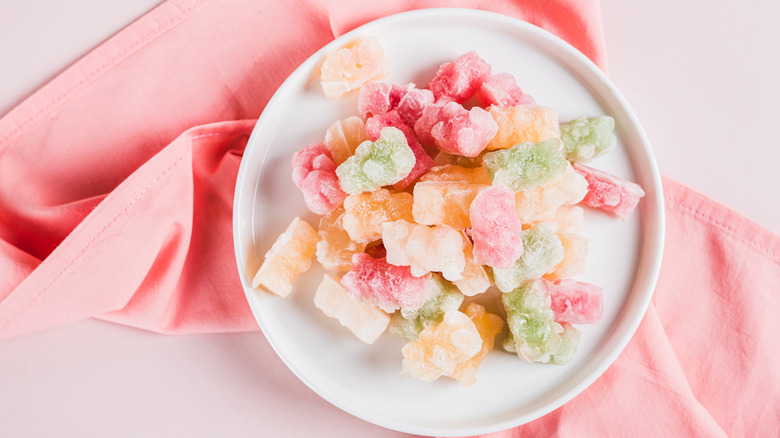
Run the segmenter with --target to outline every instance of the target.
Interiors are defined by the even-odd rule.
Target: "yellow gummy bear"
[[[296,217],[284,232],[277,239],[265,256],[265,260],[254,277],[252,284],[254,288],[261,287],[282,297],[289,295],[292,290],[292,282],[296,276],[308,270],[311,265],[311,260],[315,253],[317,243],[319,239],[317,232],[307,223]]]
[[[417,223],[429,225],[446,225],[459,230],[471,227],[470,216],[470,206],[473,200],[480,191],[488,187],[488,185],[454,181],[428,181],[416,183],[413,191],[414,197],[413,216]]]
[[[316,247],[316,253],[317,259],[326,269],[330,269],[344,271],[348,271],[352,268],[351,259],[353,254],[363,252],[366,244],[353,241],[343,226],[343,219],[345,212],[344,206],[339,207],[321,218],[318,232],[320,239]]]
[[[560,132],[557,114],[550,108],[537,105],[520,105],[512,107],[503,107],[494,105],[489,107],[489,112],[499,126],[498,132],[485,149],[491,151],[501,149],[508,149],[520,143],[529,142],[536,143],[551,138],[560,138]]]
[[[475,303],[471,303],[466,308],[464,312],[474,323],[482,339],[482,346],[480,350],[476,355],[469,359],[456,365],[451,371],[444,374],[454,378],[464,385],[469,386],[476,382],[476,377],[478,369],[482,361],[494,345],[495,336],[502,330],[504,324],[502,318],[496,315],[487,312],[483,306]]]
[[[382,223],[402,219],[413,222],[412,208],[414,200],[412,195],[404,192],[395,193],[383,188],[370,192],[366,192],[355,195],[348,195],[344,202],[345,214],[343,218],[343,227],[347,232],[352,240],[361,243],[368,243],[381,238],[382,232]]]

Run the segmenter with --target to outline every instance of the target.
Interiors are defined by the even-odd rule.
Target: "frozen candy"
[[[552,281],[572,277],[584,273],[588,250],[588,239],[582,235],[571,233],[559,233],[555,233],[562,245],[564,254],[563,259],[556,265],[550,273],[544,275],[544,278]]]
[[[342,205],[337,208],[320,219],[318,233],[320,239],[316,246],[316,256],[318,261],[324,268],[334,270],[347,271],[351,269],[351,259],[352,255],[362,252],[365,248],[365,244],[353,241],[343,226],[345,211]]]
[[[500,73],[492,76],[483,83],[477,93],[477,98],[481,106],[486,108],[492,105],[507,107],[512,107],[517,105],[534,104],[535,102],[531,96],[523,92],[516,82],[515,77],[507,73]]]
[[[359,88],[368,81],[379,79],[387,75],[388,69],[386,58],[380,43],[375,37],[370,36],[355,41],[340,49],[331,51],[327,54],[320,71],[320,80],[325,96],[331,98],[339,97],[348,92]]]
[[[413,209],[413,217],[417,223],[429,225],[447,225],[456,229],[463,229],[471,227],[470,212],[470,205],[479,192],[490,186],[482,184],[473,184],[466,182],[447,181],[443,182],[435,181],[417,182],[413,191],[414,200]]]
[[[457,230],[445,225],[430,227],[401,220],[382,223],[382,240],[386,250],[388,263],[399,266],[410,266],[412,275],[421,276],[428,272],[441,272],[444,278],[451,280],[458,280],[463,278],[462,273],[465,267],[464,245],[461,234]]]
[[[528,189],[519,191],[515,194],[516,214],[523,223],[536,222],[539,217],[551,212],[564,205],[573,205],[579,203],[587,193],[588,184],[584,177],[576,172],[570,165],[566,164],[564,172],[557,178],[544,184]]]
[[[397,190],[403,190],[414,181],[433,167],[433,160],[425,151],[419,143],[413,129],[404,123],[401,119],[397,110],[392,110],[385,113],[373,116],[366,121],[366,130],[370,139],[375,140],[380,136],[381,129],[387,127],[394,127],[402,131],[406,138],[408,145],[414,153],[415,161],[414,166],[407,176],[392,186]]]
[[[342,163],[349,157],[354,154],[355,150],[360,144],[369,139],[365,131],[363,120],[359,117],[355,116],[351,116],[343,120],[338,121],[331,125],[326,132],[324,143],[327,147],[333,160],[337,165]]]
[[[482,361],[494,345],[495,336],[502,330],[504,324],[502,318],[496,315],[487,312],[484,307],[476,303],[470,303],[463,311],[474,323],[482,339],[482,345],[480,350],[477,354],[463,362],[456,364],[452,370],[445,373],[445,375],[453,377],[460,383],[465,386],[469,386],[475,383],[478,369]]]
[[[420,117],[414,125],[414,130],[422,143],[433,145],[445,152],[470,157],[476,157],[482,152],[497,132],[498,126],[488,112],[479,107],[474,107],[468,110],[456,102],[445,102],[425,106]]]
[[[435,325],[425,328],[420,334],[418,339],[403,346],[402,351],[403,358],[402,365],[402,375],[415,377],[426,382],[430,382],[445,374],[453,373],[456,365],[473,357],[481,351],[483,342],[481,335],[471,318],[458,310],[450,310],[445,313],[441,322]]]
[[[525,285],[508,293],[502,294],[502,301],[507,314],[507,323],[514,345],[509,345],[509,351],[513,350],[523,360],[529,362],[539,361],[544,362],[549,361],[549,356],[559,351],[562,344],[561,335],[564,329],[554,318],[554,313],[550,307],[550,297],[549,293],[540,280]]]
[[[453,164],[446,164],[433,167],[419,178],[420,182],[430,181],[447,182],[467,182],[476,184],[491,185],[491,180],[485,168],[480,166],[472,168],[465,167]]]
[[[584,176],[588,183],[588,191],[582,203],[590,207],[598,208],[613,214],[623,220],[627,219],[633,212],[640,200],[645,194],[641,187],[635,183],[617,178],[617,177],[581,164],[575,163],[573,167],[580,175]]]
[[[442,64],[427,87],[433,94],[437,101],[442,100],[448,100],[463,103],[475,94],[485,80],[489,78],[491,71],[491,66],[476,54],[473,50],[460,56],[453,61]]]
[[[414,153],[407,143],[404,133],[397,128],[386,127],[381,129],[379,138],[375,141],[367,141],[359,145],[354,154],[336,168],[336,173],[344,191],[349,194],[356,194],[377,189],[383,186],[397,183],[406,177],[415,165],[415,157]]]
[[[546,223],[541,223],[521,232],[523,247],[523,253],[508,269],[492,268],[494,284],[503,292],[508,292],[553,270],[555,266],[563,260],[564,252],[561,242],[554,232],[552,226]]]
[[[533,105],[519,105],[511,107],[493,106],[489,107],[489,113],[497,123],[498,129],[496,134],[486,147],[487,150],[509,149],[517,144],[528,142],[535,143],[552,138],[559,138],[560,134],[557,114],[551,109],[543,106]]]
[[[560,139],[549,139],[535,143],[529,142],[518,144],[509,149],[491,152],[484,155],[482,164],[486,169],[491,178],[493,184],[502,184],[508,186],[514,191],[527,190],[539,185],[555,180],[566,170],[569,164],[562,155]]]
[[[401,336],[407,341],[412,341],[418,338],[420,332],[427,327],[440,323],[446,311],[458,309],[465,298],[454,285],[437,274],[432,274],[429,284],[431,289],[425,302],[420,308],[408,310],[403,309],[392,316],[389,327],[390,332]]]
[[[473,253],[473,246],[471,241],[465,233],[461,231],[461,235],[464,242],[464,248],[465,266],[462,275],[463,279],[452,281],[465,296],[472,296],[483,293],[491,286],[490,279],[485,269],[476,259]]]
[[[413,205],[414,199],[411,194],[403,192],[394,193],[387,189],[377,189],[377,190],[356,195],[349,195],[344,201],[345,214],[343,220],[343,227],[347,232],[350,238],[356,242],[365,243],[380,239],[382,234],[382,223],[401,219],[413,221]]]
[[[601,320],[603,312],[603,300],[602,287],[595,285],[568,279],[566,280],[559,280],[552,283],[547,282],[546,284],[551,296],[551,307],[555,315],[555,320],[561,322],[566,322],[576,324],[593,324]]]
[[[508,269],[514,262],[523,252],[523,246],[521,236],[522,225],[515,212],[515,196],[511,189],[505,186],[491,186],[477,194],[470,206],[471,236],[474,242],[474,253],[479,263],[493,267]]]
[[[265,255],[264,261],[253,279],[252,284],[254,288],[261,287],[284,298],[292,292],[292,282],[296,276],[308,270],[311,265],[311,260],[315,253],[318,236],[316,231],[306,222],[296,217],[287,228],[276,240],[269,251]]]
[[[609,116],[598,116],[600,117],[590,118],[581,117],[567,123],[560,124],[560,131],[566,157],[569,161],[578,162],[584,162],[610,151],[616,147],[617,141],[615,133],[615,122],[613,118]]]
[[[426,301],[428,289],[428,276],[418,277],[412,275],[409,267],[391,265],[384,259],[376,259],[364,253],[359,253],[352,256],[352,270],[342,277],[341,283],[346,289],[350,297],[357,302],[377,307],[387,312],[393,312],[399,308],[410,309],[417,309]]]
[[[315,306],[320,309],[329,317],[337,319],[341,324],[347,328],[361,341],[371,345],[387,328],[391,318],[389,314],[377,308],[357,302],[351,299],[346,290],[337,279],[329,275],[325,274],[315,293],[314,300]]]
[[[291,160],[292,177],[293,181],[302,191],[306,205],[312,212],[323,215],[332,211],[341,204],[347,195],[342,189],[335,171],[336,165],[332,158],[326,145],[321,142],[309,145],[294,154]]]

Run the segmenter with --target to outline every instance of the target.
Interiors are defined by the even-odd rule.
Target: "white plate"
[[[531,421],[559,407],[589,386],[616,358],[635,331],[649,303],[660,266],[663,238],[663,199],[658,171],[647,139],[631,109],[603,73],[583,55],[559,38],[530,24],[498,14],[466,9],[427,9],[390,16],[365,25],[331,42],[298,67],[278,90],[264,110],[246,148],[238,177],[234,208],[234,238],[239,271],[249,303],[265,336],[286,365],[316,393],[340,408],[360,418],[388,428],[416,434],[448,436],[469,435],[505,429]],[[554,108],[563,122],[578,116],[612,115],[616,120],[620,148],[593,161],[591,165],[639,183],[648,193],[633,216],[624,222],[595,211],[586,211],[586,235],[591,239],[587,271],[580,279],[603,286],[605,306],[602,322],[591,326],[581,324],[582,342],[573,361],[565,366],[529,364],[499,350],[491,352],[481,366],[476,384],[466,388],[445,377],[429,384],[400,376],[402,339],[386,332],[374,345],[363,344],[344,328],[314,307],[312,298],[323,271],[315,267],[296,280],[294,293],[286,299],[251,289],[251,280],[271,244],[297,214],[316,227],[319,218],[307,211],[300,192],[291,181],[289,163],[292,154],[309,143],[321,141],[327,128],[335,121],[357,113],[355,93],[340,100],[325,99],[318,82],[318,67],[327,52],[365,34],[378,37],[386,52],[391,70],[389,82],[426,84],[440,64],[473,49],[493,67],[493,71],[514,73],[522,89],[543,105]]]

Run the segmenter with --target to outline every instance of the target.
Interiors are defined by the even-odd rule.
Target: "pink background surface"
[[[260,333],[186,336],[163,336],[90,319],[40,333],[0,342],[0,436],[50,436],[78,430],[81,435],[140,436],[212,436],[217,433],[234,436],[299,436],[310,433],[316,436],[402,436],[361,421],[326,403],[296,379],[278,359]],[[773,169],[780,156],[771,134],[780,98],[780,86],[775,78],[780,61],[777,51],[780,35],[773,25],[780,17],[780,5],[769,1],[752,1],[750,9],[735,10],[697,1],[631,3],[610,0],[601,2],[608,59],[608,74],[635,110],[653,144],[662,173],[726,205],[776,233],[780,233],[780,206],[776,201],[780,177]],[[113,2],[33,0],[26,2],[0,2],[0,54],[6,66],[0,86],[0,115],[83,54],[157,3],[149,0]]]

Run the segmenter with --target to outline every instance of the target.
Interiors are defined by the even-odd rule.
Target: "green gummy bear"
[[[560,325],[563,327],[563,331],[560,335],[561,339],[561,344],[558,350],[546,358],[544,357],[539,359],[540,362],[558,365],[564,365],[568,363],[573,359],[581,340],[581,331],[572,325],[564,322]]]
[[[403,309],[393,315],[389,327],[390,332],[401,336],[408,341],[415,341],[422,330],[429,326],[434,325],[442,321],[444,313],[449,310],[457,310],[465,298],[458,288],[438,274],[432,273],[430,282],[431,288],[427,301],[419,308],[412,310]]]
[[[615,133],[615,122],[613,118],[609,116],[602,116],[593,118],[580,117],[570,122],[566,123],[560,125],[561,138],[567,160],[575,162],[584,162],[610,151],[616,147],[617,141]]]
[[[564,172],[568,164],[563,154],[561,140],[553,138],[536,143],[528,142],[518,144],[509,149],[490,152],[483,156],[483,165],[491,178],[493,184],[503,184],[515,191],[526,190],[553,180]]]
[[[560,324],[554,321],[554,313],[550,306],[550,294],[541,282],[533,282],[501,296],[507,315],[507,324],[512,336],[508,339],[514,340],[514,349],[519,358],[527,362],[542,361],[549,361],[551,355],[559,351],[563,342],[561,336],[564,329]]]
[[[381,129],[379,138],[373,142],[369,140],[362,143],[357,147],[354,154],[337,167],[336,172],[343,190],[347,193],[352,195],[375,190],[383,186],[394,184],[407,176],[414,166],[416,161],[413,150],[408,146],[406,137],[399,129],[392,127],[386,127]]]
[[[515,261],[511,267],[505,269],[492,267],[493,281],[501,292],[509,292],[529,281],[536,279],[549,272],[564,259],[564,250],[562,244],[548,223],[539,223],[528,229],[521,231],[521,237],[524,249],[522,255]]]

